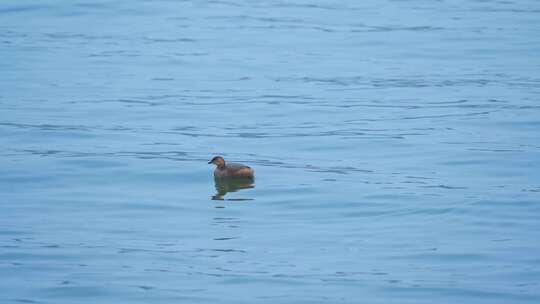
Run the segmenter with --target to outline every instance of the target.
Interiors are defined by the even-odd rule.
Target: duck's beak
[[[212,162],[213,161],[209,161],[208,164],[211,164]]]

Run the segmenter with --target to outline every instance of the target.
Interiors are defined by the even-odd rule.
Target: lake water
[[[11,1],[0,3],[0,303],[540,303],[540,1],[280,1]],[[208,161],[214,154],[252,166],[256,172],[255,186],[232,192],[234,184],[216,188]]]

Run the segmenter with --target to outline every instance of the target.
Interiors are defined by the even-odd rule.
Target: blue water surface
[[[0,303],[540,303],[540,3],[536,1],[433,1],[429,0],[304,1],[163,1],[10,1],[0,3]],[[214,182],[208,161],[214,154],[252,166],[257,174],[253,187],[221,187]]]

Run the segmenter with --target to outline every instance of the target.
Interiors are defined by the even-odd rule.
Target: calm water
[[[540,303],[540,1],[237,1],[12,1],[1,1],[0,12],[0,303]],[[253,188],[214,184],[209,159],[216,154],[255,167],[257,178]]]

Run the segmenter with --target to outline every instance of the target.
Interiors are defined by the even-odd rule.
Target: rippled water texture
[[[227,1],[9,1],[0,3],[0,303],[500,303],[540,303],[540,1]],[[256,172],[256,184],[214,183],[209,158],[217,155],[252,166]]]

